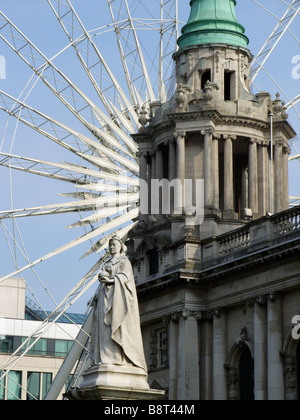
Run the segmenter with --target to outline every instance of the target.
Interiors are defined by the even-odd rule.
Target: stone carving
[[[142,109],[140,113],[139,120],[138,120],[141,125],[141,130],[144,130],[146,125],[147,125],[149,121],[148,116],[148,112],[146,110],[145,106],[142,106]]]
[[[183,112],[187,110],[188,100],[188,94],[192,92],[191,88],[189,86],[181,84],[179,84],[178,87],[177,91],[176,100],[178,106],[176,110],[178,112]]]
[[[211,101],[215,96],[217,91],[220,89],[218,85],[209,81],[207,81],[205,85],[203,90],[202,99],[206,101]]]
[[[246,327],[245,327],[241,329],[240,337],[234,341],[235,345],[240,346],[238,347],[243,347],[248,339],[248,331]]]
[[[91,334],[91,365],[132,365],[141,368],[146,372],[146,368],[140,324],[139,312],[135,285],[131,263],[125,254],[126,248],[121,239],[115,236],[109,242],[109,249],[111,256],[99,274],[100,287],[94,301],[94,317],[93,326]]]

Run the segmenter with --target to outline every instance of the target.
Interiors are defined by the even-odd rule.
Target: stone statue
[[[99,272],[100,287],[94,300],[94,317],[91,335],[91,365],[97,365],[135,366],[147,372],[140,326],[140,321],[138,304],[135,283],[131,264],[125,253],[127,248],[119,237],[115,236],[109,242],[109,250],[111,257],[106,263],[103,270]]]

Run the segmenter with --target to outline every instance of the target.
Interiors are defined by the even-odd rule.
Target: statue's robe
[[[131,264],[129,260],[124,254],[117,258],[113,258],[106,263],[105,269],[114,280],[114,284],[110,285],[101,284],[95,301],[93,326],[91,336],[91,357],[93,364],[133,365],[141,368],[147,372],[140,326],[140,318],[135,283]]]

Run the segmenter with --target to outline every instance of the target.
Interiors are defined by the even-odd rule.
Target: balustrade
[[[274,222],[273,223],[273,237],[276,238],[280,236],[300,231],[300,210],[299,208],[297,209],[293,209],[281,214],[279,217],[275,218]]]
[[[267,243],[273,240],[277,243],[280,241],[284,241],[288,235],[300,235],[300,207],[298,208],[288,210],[278,215],[273,216],[269,219],[262,219],[259,223],[262,225],[271,221],[272,227],[270,231],[270,234],[265,237],[265,242]],[[251,224],[248,225],[232,232],[216,238],[218,254],[216,258],[233,257],[238,253],[240,253],[245,250],[250,250],[252,245],[255,245],[254,241],[251,236]],[[252,228],[253,229],[261,227],[256,221]]]

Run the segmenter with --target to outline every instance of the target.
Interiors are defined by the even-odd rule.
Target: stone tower
[[[196,229],[195,235],[200,238],[224,232],[233,228],[246,220],[263,216],[270,212],[279,212],[289,207],[288,169],[289,141],[295,134],[287,121],[284,105],[278,97],[273,101],[268,93],[251,94],[249,87],[249,70],[252,57],[247,47],[248,40],[244,33],[244,28],[237,21],[235,13],[235,0],[191,0],[191,13],[188,23],[182,28],[182,36],[178,39],[179,50],[174,56],[176,68],[177,91],[172,100],[164,104],[158,103],[152,104],[150,119],[140,118],[143,122],[150,121],[135,137],[139,144],[141,166],[140,170],[141,178],[146,181],[150,189],[150,180],[181,180],[188,179],[193,180],[193,206],[197,198],[201,201],[200,192],[196,192],[196,179],[204,181],[205,222],[200,230],[202,234]],[[161,218],[153,213],[153,203],[159,198],[149,194],[148,208],[143,199],[143,220],[148,224],[147,214],[154,216],[161,224],[167,220],[172,223],[172,213]],[[174,200],[171,195],[171,209]],[[273,131],[271,148],[271,130]]]
[[[154,345],[147,327],[171,313],[188,320],[191,313],[196,324],[186,322],[176,334],[169,331],[169,364],[176,363],[170,368],[168,381],[171,396],[194,398],[199,390],[186,395],[186,376],[191,375],[191,367],[195,361],[192,354],[188,363],[188,353],[195,351],[189,348],[190,337],[198,335],[197,321],[210,309],[206,289],[196,285],[201,277],[205,260],[219,258],[213,239],[237,229],[241,229],[249,223],[267,215],[283,211],[289,208],[288,168],[289,140],[296,135],[287,120],[286,110],[278,95],[274,100],[267,91],[252,95],[249,86],[251,55],[243,26],[237,22],[235,10],[236,0],[191,0],[191,14],[178,41],[179,51],[174,54],[177,87],[173,98],[165,103],[151,103],[149,110],[142,112],[140,120],[142,127],[134,137],[139,145],[141,189],[141,211],[138,227],[132,232],[131,249],[133,263],[141,304],[141,316],[150,359],[151,349]],[[178,334],[182,337],[182,360],[175,362],[171,339]],[[190,364],[190,373],[179,363]],[[242,245],[247,243],[246,236],[238,239]],[[194,387],[192,374],[190,381],[190,390]],[[198,341],[193,348],[198,349]]]

